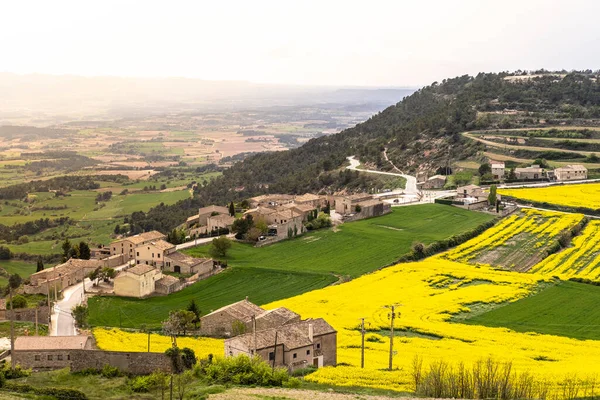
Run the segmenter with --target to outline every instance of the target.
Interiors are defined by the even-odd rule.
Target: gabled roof
[[[165,257],[178,263],[184,264],[191,267],[207,262],[212,262],[212,259],[202,258],[196,258],[179,252],[175,252],[165,256]]]
[[[134,244],[139,244],[154,240],[157,240],[165,238],[166,236],[160,232],[154,230],[154,231],[145,232],[140,234],[125,238],[122,240],[127,240],[133,243]]]
[[[428,179],[428,180],[441,179],[445,181],[447,180],[447,177],[443,175],[435,175],[429,178]]]
[[[154,266],[150,265],[143,264],[139,264],[132,267],[130,268],[125,270],[124,272],[126,272],[137,275],[143,275],[157,269]]]
[[[235,220],[235,218],[227,214],[220,214],[220,215],[208,217],[212,220],[220,221],[228,225],[233,224],[233,223]]]
[[[294,209],[300,212],[309,212],[316,209],[316,207],[309,204],[308,204],[289,203],[282,206],[283,207],[287,209]]]
[[[381,200],[377,199],[368,199],[370,200],[361,201],[356,204],[362,207],[367,207],[374,206],[379,204],[383,204]]]
[[[92,260],[75,259],[71,258],[64,263],[57,265],[54,267],[45,269],[41,271],[35,273],[30,276],[33,277],[49,277],[60,274],[67,274],[72,273],[79,270],[86,269],[95,269],[101,266],[103,264],[98,260],[90,259]]]
[[[266,311],[256,317],[256,322],[262,321],[269,326],[280,326],[285,324],[289,321],[299,317],[300,315],[284,307],[280,307],[275,309]]]
[[[89,340],[91,342],[91,336],[18,336],[15,341],[14,347],[16,351],[23,350],[65,350],[84,349]]]
[[[150,245],[160,250],[166,250],[171,249],[175,247],[173,244],[161,239],[162,240],[153,241],[149,243],[146,244],[149,245]]]
[[[313,201],[317,201],[321,199],[321,197],[317,195],[310,193],[308,193],[294,197],[294,201],[299,203]]]
[[[320,336],[331,333],[336,333],[336,330],[323,319],[319,318],[317,319],[309,319],[295,323],[292,323],[275,328],[259,331],[255,333],[249,333],[225,340],[225,344],[230,344],[239,348],[245,347],[251,349],[254,347],[254,335],[256,335],[256,346],[257,350],[275,346],[275,337],[277,334],[277,345],[282,344],[285,348],[289,350],[312,345],[313,341],[309,337],[309,325],[313,326],[313,337]]]
[[[250,320],[253,316],[257,316],[265,312],[265,310],[258,306],[252,303],[247,300],[243,300],[220,308],[201,318],[206,318],[212,315],[221,314],[226,313],[230,315],[234,318],[243,322]]]
[[[160,279],[155,281],[156,286],[157,285],[162,285],[168,287],[178,284],[180,282],[179,279],[173,276],[167,275],[162,275],[164,276]]]
[[[555,171],[587,171],[587,168],[584,166],[580,164],[570,164],[572,165],[567,165],[562,167],[556,168]]]

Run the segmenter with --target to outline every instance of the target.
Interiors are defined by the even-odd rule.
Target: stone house
[[[355,213],[356,205],[363,201],[371,200],[374,197],[370,194],[366,193],[360,193],[358,194],[346,195],[334,196],[334,205],[335,211],[339,214],[344,215],[351,214]]]
[[[539,179],[543,178],[543,170],[540,166],[536,165],[532,165],[532,166],[524,168],[515,168],[515,174],[517,179],[524,180],[530,180]]]
[[[304,222],[308,221],[308,216],[309,218],[310,213],[314,213],[317,211],[317,207],[309,203],[305,204],[299,204],[294,202],[290,203],[281,206],[286,209],[292,210],[296,213],[302,216],[302,221]]]
[[[110,247],[111,255],[123,254],[126,262],[135,259],[135,248],[140,245],[167,238],[165,237],[167,236],[157,231],[150,231],[118,240],[111,243]]]
[[[307,193],[302,195],[296,196],[293,201],[297,205],[307,205],[316,208],[324,207],[326,203],[326,199],[321,196],[310,193]]]
[[[356,203],[355,210],[357,205],[361,211],[355,211],[353,220],[374,217],[383,215],[391,212],[391,204],[385,203],[378,199],[371,199]]]
[[[97,260],[83,260],[70,258],[67,262],[58,265],[54,267],[45,269],[30,276],[30,283],[24,286],[24,292],[27,294],[48,294],[48,290],[53,291],[60,291],[72,285],[82,282],[87,275],[103,265],[101,261]]]
[[[205,235],[217,229],[221,229],[225,228],[230,229],[235,218],[230,216],[228,207],[212,205],[206,207],[200,208],[198,214],[187,218],[184,227],[190,236],[195,235]]]
[[[280,194],[268,194],[254,197],[249,199],[248,201],[250,208],[265,207],[275,207],[292,202],[294,199],[294,195]]]
[[[204,275],[212,272],[216,267],[214,260],[205,258],[197,258],[178,252],[175,252],[165,255],[163,270],[185,274],[197,274]]]
[[[505,177],[505,163],[503,162],[497,162],[493,161],[495,162],[491,162],[491,172],[494,180],[503,180]]]
[[[282,307],[268,311],[250,302],[246,299],[236,303],[230,304],[201,317],[201,331],[203,335],[218,337],[231,337],[251,331],[255,325],[257,330],[262,330],[300,321],[300,316],[287,308]]]
[[[296,322],[273,328],[245,334],[231,338],[225,340],[225,356],[236,356],[240,354],[245,354],[249,356],[258,355],[265,361],[275,366],[286,367],[291,371],[310,366],[320,367],[327,366],[335,366],[337,362],[337,331],[322,318]]]
[[[213,232],[219,230],[228,229],[229,231],[232,227],[234,220],[235,222],[235,217],[233,217],[228,214],[221,214],[214,216],[209,216],[207,219],[207,233]]]
[[[60,369],[70,366],[72,353],[74,351],[92,349],[93,340],[91,336],[20,336],[15,339],[13,359],[15,363],[22,367],[38,371]]]
[[[269,224],[269,232],[279,239],[286,239],[291,231],[295,235],[304,233],[303,218],[301,214],[289,209],[281,209],[266,216],[267,223]]]
[[[582,180],[587,179],[588,172],[587,168],[580,164],[575,164],[571,165],[567,165],[563,167],[557,168],[554,171],[555,180],[560,181]]]
[[[165,257],[170,254],[176,252],[176,246],[162,239],[160,240],[152,241],[135,247],[135,260],[136,264],[143,264],[155,266],[162,268],[165,264]]]
[[[114,292],[116,296],[132,297],[141,298],[151,295],[156,290],[156,281],[162,278],[163,276],[160,270],[153,266],[144,264],[139,264],[122,271],[117,276],[114,280]]]
[[[439,189],[443,188],[445,184],[447,179],[446,176],[442,175],[435,175],[422,182],[420,185],[422,189]]]
[[[163,275],[161,278],[155,281],[155,292],[160,294],[167,295],[173,293],[182,289],[184,284],[181,280],[175,277],[168,275]]]

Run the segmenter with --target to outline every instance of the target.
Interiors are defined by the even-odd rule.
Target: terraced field
[[[481,235],[467,242],[444,254],[444,258],[453,261],[458,261],[473,264],[484,264],[498,266],[523,272],[529,270],[545,258],[550,247],[556,244],[561,231],[570,229],[581,221],[584,217],[580,214],[567,214],[534,210],[535,209],[525,209],[504,219],[498,224]]]

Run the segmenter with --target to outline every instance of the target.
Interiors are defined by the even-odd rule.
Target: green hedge
[[[10,391],[20,393],[32,393],[38,395],[42,395],[55,397],[58,400],[88,400],[87,396],[82,392],[75,389],[49,387],[37,388],[28,384],[21,384],[8,382],[4,385],[4,389]]]

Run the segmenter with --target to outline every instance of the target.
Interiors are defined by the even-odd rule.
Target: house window
[[[70,360],[70,355],[71,354],[67,355],[67,360]]]
[[[138,258],[140,254],[139,253],[138,251],[137,254]]]
[[[293,353],[293,359],[296,359],[297,357],[297,353]]]
[[[57,360],[62,361],[63,360],[63,356],[61,355],[57,355]]]
[[[152,253],[152,257],[153,259],[155,255],[153,254],[155,253]]]
[[[53,356],[52,355],[48,355],[47,358],[48,361],[52,361],[53,360]]]
[[[39,355],[35,355],[35,361],[41,361],[41,356]]]
[[[160,254],[158,252],[157,257],[158,258],[160,258]]]
[[[321,348],[321,344],[319,343],[317,343],[316,348],[319,349]]]
[[[268,356],[268,360],[270,361],[274,361],[275,359],[275,353],[273,352],[269,352]]]
[[[310,355],[311,352],[310,349],[308,350],[306,350],[306,355]]]
[[[113,247],[113,251],[116,251],[116,247]]]

